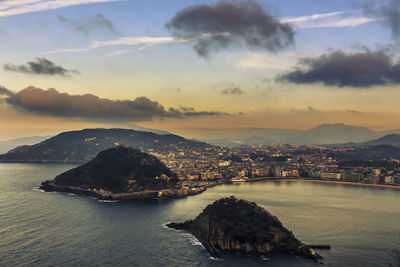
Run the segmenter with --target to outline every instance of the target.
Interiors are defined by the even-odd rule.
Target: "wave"
[[[181,233],[182,232],[186,230],[179,230],[172,228],[171,228],[166,225],[172,222],[165,222],[167,223],[163,223],[162,226],[165,230],[166,229],[177,232],[179,232]]]
[[[189,239],[190,243],[194,246],[200,246],[204,248],[205,249],[203,245],[193,234],[189,233],[181,233],[181,235]]]
[[[36,186],[31,190],[38,192],[47,192],[41,189],[40,188],[39,184],[38,186]]]
[[[169,222],[167,223],[163,223],[162,226],[164,229],[171,229],[175,230],[175,229],[168,227],[167,224],[171,223]]]
[[[223,259],[210,256],[209,259],[213,261],[223,261]]]
[[[165,223],[164,222],[161,226],[166,229],[172,230],[178,232],[180,232],[180,235],[185,237],[185,238],[189,239],[190,243],[194,246],[200,246],[205,249],[203,245],[194,235],[189,232],[188,232],[181,230],[177,230],[173,228],[168,227],[167,224],[171,223],[169,222]]]
[[[93,199],[96,199],[100,202],[106,203],[110,203],[121,202],[118,200],[103,200],[95,198]]]

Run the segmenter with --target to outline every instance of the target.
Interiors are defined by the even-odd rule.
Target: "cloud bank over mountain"
[[[3,96],[0,101],[8,104],[18,111],[32,113],[40,115],[70,118],[79,118],[84,120],[110,123],[119,122],[149,121],[155,118],[181,118],[179,119],[207,116],[228,115],[224,113],[213,111],[197,111],[193,108],[171,108],[167,109],[157,101],[153,101],[146,97],[138,97],[133,100],[113,100],[102,98],[92,94],[78,95],[71,95],[66,93],[62,93],[53,88],[45,90],[31,86],[16,93],[4,88],[0,87],[0,96]]]

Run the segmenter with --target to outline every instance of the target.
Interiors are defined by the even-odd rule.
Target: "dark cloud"
[[[81,18],[80,20],[73,20],[63,16],[59,15],[57,15],[58,20],[71,26],[75,31],[82,32],[86,34],[90,34],[93,30],[100,29],[105,29],[113,33],[116,33],[113,23],[109,20],[105,18],[102,14],[94,14],[96,15]]]
[[[281,75],[277,77],[277,81],[286,81],[299,84],[322,83],[328,86],[337,86],[342,87],[346,86],[353,87],[368,87],[380,85],[400,84],[400,63],[394,63],[389,55],[384,51],[377,51],[373,52],[368,50],[364,52],[354,53],[347,54],[339,50],[328,54],[324,54],[315,58],[304,58],[298,63],[304,67],[297,67],[292,71]]]
[[[194,112],[194,108],[192,107],[180,106],[180,110],[184,112]]]
[[[79,71],[75,70],[68,70],[60,66],[55,65],[53,62],[45,58],[36,58],[36,61],[30,61],[28,62],[24,65],[16,65],[9,63],[4,64],[3,66],[4,70],[9,71],[25,73],[30,74],[55,75],[68,76],[71,74],[79,74]]]
[[[307,110],[311,112],[316,111],[316,109],[314,107],[310,106],[309,107],[308,105]]]
[[[0,96],[10,96],[14,94],[9,90],[6,88],[2,86],[0,86]]]
[[[312,106],[307,106],[306,109],[300,109],[292,108],[291,107],[290,112],[295,113],[293,112],[298,112],[302,113],[307,112],[321,112],[321,111],[317,109]]]
[[[198,55],[204,57],[208,57],[211,52],[223,49],[233,44],[244,44],[250,48],[271,51],[277,51],[294,43],[294,32],[292,27],[288,24],[281,22],[263,10],[262,6],[256,2],[252,1],[233,2],[225,1],[220,1],[213,4],[206,4],[190,6],[178,12],[166,25],[175,37],[189,40],[193,39],[197,41],[194,48]]]
[[[227,88],[222,90],[221,93],[225,95],[240,95],[244,93],[239,87],[236,87],[232,88]]]
[[[345,112],[353,114],[362,114],[362,112],[355,110],[345,110]]]
[[[14,93],[4,88],[0,89],[0,93],[8,96],[1,101],[10,105],[14,108],[22,112],[29,112],[41,115],[60,117],[79,118],[91,121],[113,122],[122,121],[148,121],[154,118],[185,118],[192,117],[221,115],[224,113],[203,111],[198,112],[190,107],[165,109],[162,105],[145,97],[138,97],[133,100],[113,100],[101,98],[92,94],[78,95],[70,95],[66,93],[61,93],[54,89],[45,90],[31,86],[16,93]]]
[[[400,0],[367,0],[368,1],[362,0],[364,1],[359,1],[355,2],[358,7],[361,6],[363,11],[366,16],[375,18],[379,21],[385,26],[389,27],[392,33],[393,37],[398,38],[400,37]]]

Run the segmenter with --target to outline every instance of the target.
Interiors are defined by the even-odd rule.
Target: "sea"
[[[201,194],[180,199],[135,201],[136,202],[103,202],[93,198],[63,193],[46,193],[37,189],[39,183],[75,166],[68,164],[0,164],[0,266],[110,266],[114,267],[123,266],[322,266],[302,257],[276,255],[266,258],[226,255],[219,259],[212,258],[198,241],[189,233],[166,228],[165,224],[171,222],[181,222],[193,218],[201,212],[205,206],[222,197],[234,196],[257,203],[274,215],[303,242],[311,244],[331,244],[331,250],[323,250],[317,251],[324,257],[323,266],[388,266],[392,261],[393,250],[400,249],[400,190],[385,188],[364,187],[349,185],[267,181],[251,183],[223,185],[211,188]]]

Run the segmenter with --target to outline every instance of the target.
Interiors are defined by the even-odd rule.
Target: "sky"
[[[215,128],[221,129],[254,127],[259,128],[306,129],[326,123],[342,123],[382,130],[400,128],[400,111],[398,107],[400,76],[399,50],[400,24],[400,0],[272,0],[266,1],[114,0],[0,0],[0,140],[28,136],[57,134],[62,131],[96,127],[116,127],[129,128],[135,125],[170,131],[187,137],[194,129]]]

